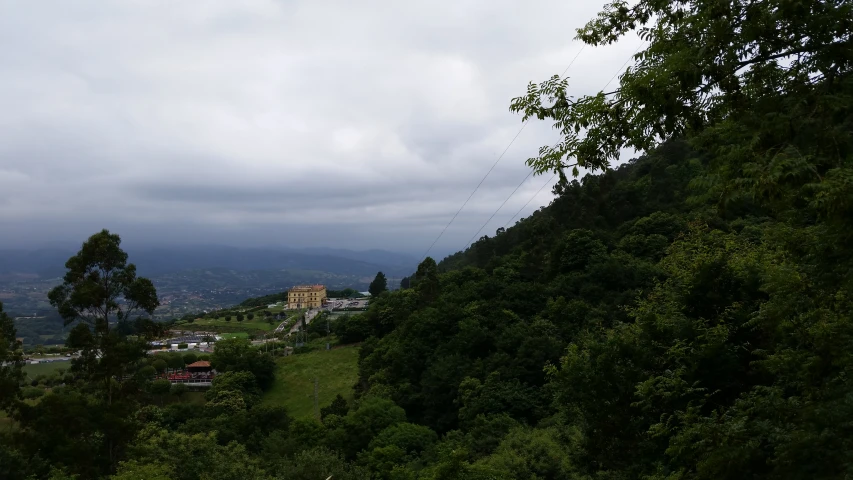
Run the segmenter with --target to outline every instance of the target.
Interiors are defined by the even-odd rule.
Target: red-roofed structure
[[[193,363],[186,366],[186,369],[190,372],[207,372],[212,369],[211,365],[209,361],[197,361]]]

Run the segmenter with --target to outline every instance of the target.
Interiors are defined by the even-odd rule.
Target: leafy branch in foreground
[[[525,95],[512,100],[510,111],[523,113],[523,118],[551,119],[564,138],[552,147],[541,147],[538,156],[527,161],[537,174],[554,171],[566,182],[564,169],[576,165],[593,171],[606,169],[624,147],[645,151],[673,137],[693,134],[728,119],[737,118],[785,98],[807,96],[823,86],[823,95],[831,95],[834,87],[848,80],[853,62],[851,36],[853,29],[853,6],[842,0],[792,2],[785,0],[754,1],[750,0],[673,1],[643,0],[632,6],[623,1],[614,2],[578,32],[577,38],[590,45],[599,46],[613,43],[634,31],[648,46],[634,55],[635,64],[621,75],[619,89],[576,98],[570,96],[568,80],[555,76],[539,84],[530,83]]]

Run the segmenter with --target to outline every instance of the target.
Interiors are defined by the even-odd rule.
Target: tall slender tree
[[[57,308],[66,325],[79,321],[93,327],[97,334],[106,334],[110,332],[110,321],[130,320],[132,314],[141,311],[151,315],[159,304],[155,288],[149,278],[137,277],[135,264],[127,264],[128,255],[120,248],[121,238],[105,229],[85,241],[79,252],[66,262],[67,272],[63,278],[63,283],[50,291],[48,295],[51,305]]]
[[[382,292],[388,291],[387,284],[387,280],[383,272],[379,271],[376,276],[369,286],[368,290],[372,297],[378,297]]]

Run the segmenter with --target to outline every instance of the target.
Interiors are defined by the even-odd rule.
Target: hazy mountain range
[[[298,249],[276,248],[243,248],[223,246],[181,246],[171,247],[128,248],[129,261],[135,264],[141,276],[153,276],[193,269],[222,268],[241,271],[258,270],[312,270],[346,275],[371,276],[381,271],[390,276],[402,276],[410,274],[415,270],[419,259],[409,255],[381,250],[355,251],[343,249],[320,248]],[[65,261],[76,252],[72,249],[54,248],[45,248],[32,250],[12,249],[0,250],[0,274],[34,274],[42,278],[51,278],[63,275]]]

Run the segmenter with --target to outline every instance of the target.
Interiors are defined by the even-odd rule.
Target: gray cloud
[[[577,0],[491,1],[318,1],[226,0],[100,2],[83,0],[74,2],[0,2],[0,208],[0,244],[17,246],[69,240],[76,242],[103,226],[120,232],[127,241],[384,248],[421,253],[431,243],[521,127],[520,117],[507,112],[511,97],[524,93],[528,81],[540,81],[561,72],[582,46],[573,40],[574,30],[596,14],[602,4]],[[460,249],[528,173],[524,160],[557,138],[549,125],[531,122],[437,245],[439,253]],[[586,48],[568,73],[575,96],[600,90],[639,44],[634,40],[603,48]],[[546,177],[531,177],[483,231],[489,234],[502,225],[545,183]],[[551,199],[548,187],[521,214],[525,216]]]

